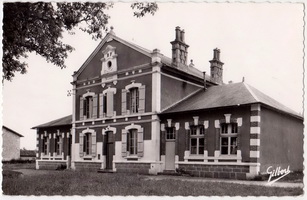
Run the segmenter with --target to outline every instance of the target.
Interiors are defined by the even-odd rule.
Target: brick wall
[[[189,164],[179,164],[179,170],[181,171],[182,169],[183,173],[185,173],[198,177],[216,178],[235,179],[246,179],[246,173],[249,173],[249,166],[233,165],[209,165]]]
[[[145,174],[149,174],[150,164],[151,163],[116,163],[115,165],[117,173],[118,172],[123,172]]]
[[[101,170],[101,162],[75,162],[75,169],[79,171],[90,171],[95,172],[99,170],[100,168]]]
[[[37,161],[39,166],[39,169],[50,170],[54,170],[58,168],[62,165],[66,165],[67,167],[67,165],[66,161]]]

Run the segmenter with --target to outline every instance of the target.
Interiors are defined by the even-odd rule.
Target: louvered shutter
[[[122,132],[122,157],[126,157],[127,155],[127,133],[125,129],[123,129]]]
[[[84,100],[83,97],[80,97],[80,113],[79,114],[80,118],[79,116],[80,120],[83,120],[84,118],[84,113],[82,112],[84,112],[83,108],[84,110],[83,105],[84,104],[83,101]]]
[[[83,143],[84,137],[83,139],[83,135],[84,134],[80,133],[79,138],[79,153],[80,157],[83,157],[84,156],[83,147],[84,144]]]
[[[46,150],[47,156],[49,154],[50,150],[50,138],[47,138],[47,152]]]
[[[216,128],[216,136],[215,140],[216,138],[215,145],[215,150],[220,150],[220,128]]]
[[[144,134],[143,131],[145,129],[141,128],[142,129],[138,130],[137,143],[137,151],[138,157],[143,157],[144,148],[143,135]]]
[[[103,100],[104,98],[103,94],[101,92],[99,95],[99,118],[103,118],[104,104]]]
[[[128,90],[126,94],[126,104],[127,114],[130,114],[131,112],[130,113],[131,109],[131,94],[129,90]]]
[[[107,117],[112,117],[114,113],[114,105],[113,107],[114,103],[113,101],[114,97],[114,93],[112,92],[107,92]]]
[[[92,150],[91,148],[92,157],[95,157],[96,155],[96,133],[92,133],[92,134],[91,138],[92,136],[91,140],[92,138],[91,144],[91,146]]]
[[[144,113],[145,111],[145,85],[142,85],[139,89],[139,105],[138,112],[140,113]]]
[[[97,106],[98,100],[98,96],[96,93],[93,98],[93,118],[96,119],[97,117],[97,108],[98,104]]]
[[[186,131],[186,135],[185,148],[186,146],[185,150],[189,151],[190,149],[190,138],[191,130],[189,129],[187,130]]]
[[[241,137],[240,128],[238,125],[237,130],[237,150],[241,150]]]
[[[63,141],[62,137],[59,137],[59,154],[62,155],[62,141]]]
[[[122,97],[121,95],[122,99],[121,98],[122,104],[121,111],[122,113],[120,114],[125,115],[127,114],[127,91],[124,89],[122,89]]]

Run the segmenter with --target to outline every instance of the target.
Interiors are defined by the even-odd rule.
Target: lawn
[[[145,176],[134,174],[119,174],[121,173],[106,174],[91,172],[79,172],[66,170],[64,171],[48,171],[45,173],[38,173],[34,175],[24,175],[22,176],[18,173],[5,169],[3,179],[2,187],[4,195],[91,195],[124,196],[129,195],[138,196],[142,195],[151,196],[178,196],[176,195],[183,196],[297,196],[303,194],[303,188],[284,188],[257,186],[243,185],[230,183],[206,182],[186,182],[179,180],[151,180],[145,179]]]

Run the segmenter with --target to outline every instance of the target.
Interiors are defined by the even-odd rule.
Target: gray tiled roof
[[[262,103],[268,106],[287,113],[299,117],[303,117],[299,115],[299,114],[283,105],[277,101],[268,96],[251,86],[245,83],[239,82],[241,83],[235,83],[224,85],[215,86],[209,87],[206,91],[202,90],[199,91],[195,94],[163,111],[162,113],[172,113],[197,110],[201,110],[222,107],[236,106],[249,104],[256,103]]]
[[[32,129],[38,128],[49,127],[60,126],[67,125],[71,125],[72,123],[72,115],[68,115],[70,116],[63,117],[49,122],[33,127]]]

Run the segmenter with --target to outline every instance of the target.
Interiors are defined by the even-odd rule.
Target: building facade
[[[4,161],[8,161],[13,160],[20,159],[20,138],[23,137],[22,135],[11,129],[5,126],[3,126],[2,129],[2,139],[3,143],[2,150],[2,160]]]
[[[223,84],[223,64],[220,60],[220,49],[213,49],[213,58],[210,62],[210,76],[194,67],[193,62],[187,64],[188,46],[185,42],[185,32],[176,26],[175,33],[175,39],[171,42],[172,58],[167,58],[157,49],[150,51],[126,41],[116,36],[112,29],[76,73],[73,74],[73,115],[61,127],[54,123],[36,127],[38,131],[38,154],[37,169],[45,163],[55,166],[60,162],[54,155],[58,155],[56,149],[57,140],[53,139],[61,135],[63,151],[61,155],[69,167],[76,170],[99,170],[119,172],[131,172],[151,174],[180,170],[194,175],[208,177],[244,179],[255,176],[262,172],[265,167],[271,164],[287,164],[286,159],[300,170],[302,166],[303,119],[264,94],[244,83],[228,84]],[[293,141],[287,144],[287,148],[295,148],[285,160],[277,158],[273,163],[270,158],[273,154],[265,154],[270,147],[269,141],[275,138],[271,134],[276,134],[276,137],[289,137],[289,129],[285,127],[277,120],[275,126],[271,127],[269,122],[262,122],[270,115],[287,119],[292,126]],[[44,137],[50,141],[51,146],[44,147]],[[276,156],[280,157],[283,151],[275,150]],[[296,158],[291,157],[294,152],[298,154]],[[47,153],[46,148],[54,154]],[[70,149],[71,153],[64,153]]]

